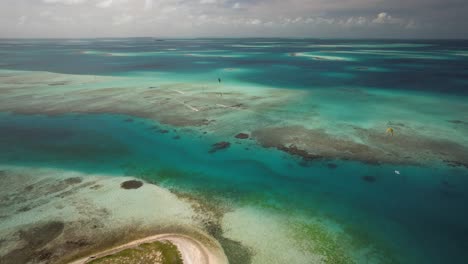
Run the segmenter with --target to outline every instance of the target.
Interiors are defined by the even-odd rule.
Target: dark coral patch
[[[140,188],[143,184],[143,182],[142,181],[134,180],[128,180],[130,181],[126,181],[122,183],[121,184],[121,188],[126,189],[136,189]]]
[[[354,69],[359,70],[367,70],[370,68],[363,66],[357,66],[359,67],[355,67]]]
[[[328,163],[327,166],[329,169],[335,169],[339,166],[336,164],[332,163]]]
[[[229,148],[231,144],[228,142],[223,141],[221,142],[220,142],[213,144],[211,149],[210,149],[209,153],[214,153],[220,150],[224,149]]]
[[[468,162],[465,163],[465,162],[450,160],[443,160],[448,166],[453,167],[463,167],[468,168]]]
[[[367,182],[372,183],[376,181],[376,177],[375,176],[371,176],[368,175],[364,176],[363,175],[362,180],[363,180]]]
[[[249,137],[249,135],[245,133],[240,133],[236,135],[235,138],[242,139],[248,139]]]
[[[68,178],[64,180],[65,183],[70,185],[77,184],[81,183],[82,181],[83,180],[79,177],[71,177],[73,178]]]
[[[306,161],[310,161],[318,159],[321,159],[322,157],[318,155],[312,154],[304,150],[298,148],[293,144],[289,146],[284,146],[284,145],[276,147],[278,148],[278,149],[287,153],[291,155],[302,157],[303,160]]]
[[[467,123],[461,120],[449,120],[448,122],[455,124],[462,124]]]

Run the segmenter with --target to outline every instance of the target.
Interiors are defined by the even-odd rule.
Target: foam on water
[[[341,56],[327,55],[327,53],[323,52],[297,52],[299,53],[294,53],[293,57],[294,56],[301,57],[311,58],[315,60],[334,61],[354,61],[355,59],[351,57],[347,56],[348,57]]]

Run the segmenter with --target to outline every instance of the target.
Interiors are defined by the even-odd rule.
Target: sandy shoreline
[[[137,180],[131,177],[100,175],[46,168],[8,166],[0,165],[0,217],[2,221],[0,228],[1,245],[0,250],[0,262],[5,264],[14,263],[68,263],[72,260],[104,251],[98,254],[108,254],[108,248],[116,249],[130,246],[149,241],[166,240],[176,245],[186,263],[201,264],[221,264],[228,263],[221,245],[203,230],[203,225],[199,222],[191,204],[182,200],[167,190],[152,184],[145,183],[140,187],[125,190],[121,183]],[[76,263],[86,263],[84,259]]]
[[[133,248],[143,243],[158,241],[168,241],[177,246],[178,249],[181,254],[183,262],[187,264],[228,264],[226,257],[220,249],[209,249],[201,243],[189,236],[177,234],[161,234],[136,240],[131,242],[93,255],[88,257],[71,262],[70,264],[84,264],[91,260],[113,254],[128,248]]]

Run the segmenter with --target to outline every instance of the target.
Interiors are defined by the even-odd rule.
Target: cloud
[[[123,14],[115,16],[114,15],[112,22],[113,25],[116,26],[127,24],[133,21],[134,19],[134,17],[128,14]]]
[[[394,24],[401,23],[403,19],[395,18],[385,12],[382,12],[377,15],[377,17],[371,22],[378,24]]]
[[[28,18],[27,16],[21,16],[20,18],[19,16],[18,22],[17,24],[21,26],[22,25],[23,25],[27,22]]]
[[[252,19],[248,21],[248,24],[255,25],[259,25],[263,22],[259,19]]]
[[[200,4],[216,4],[217,2],[217,0],[200,0]]]
[[[96,6],[100,8],[107,8],[111,6],[113,2],[113,0],[104,0],[106,1],[99,2]]]
[[[361,17],[352,17],[348,18],[344,24],[342,25],[346,26],[351,27],[357,26],[361,26],[368,25],[369,21],[370,20],[365,17],[359,16]]]
[[[422,36],[436,38],[440,36],[450,36],[459,38],[468,37],[468,22],[465,18],[468,11],[468,1],[458,0],[394,0],[390,1],[378,0],[0,0],[0,37],[25,37],[32,36],[57,37],[73,35],[79,37],[120,36],[173,36],[177,37],[194,36],[225,36],[230,37],[251,36],[346,37],[379,37],[384,36],[416,38]],[[21,28],[12,30],[18,23],[21,16],[26,17]],[[65,26],[63,21],[74,21]],[[115,25],[128,25],[119,28]]]
[[[145,0],[145,4],[144,8],[145,10],[149,10],[152,9],[153,5],[153,0]]]
[[[87,2],[87,0],[43,0],[44,3],[49,4],[64,4],[68,5],[81,4]]]

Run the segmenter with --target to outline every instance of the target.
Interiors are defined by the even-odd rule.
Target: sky
[[[468,0],[0,0],[0,38],[73,38],[116,37],[285,37],[332,38],[468,38]]]

